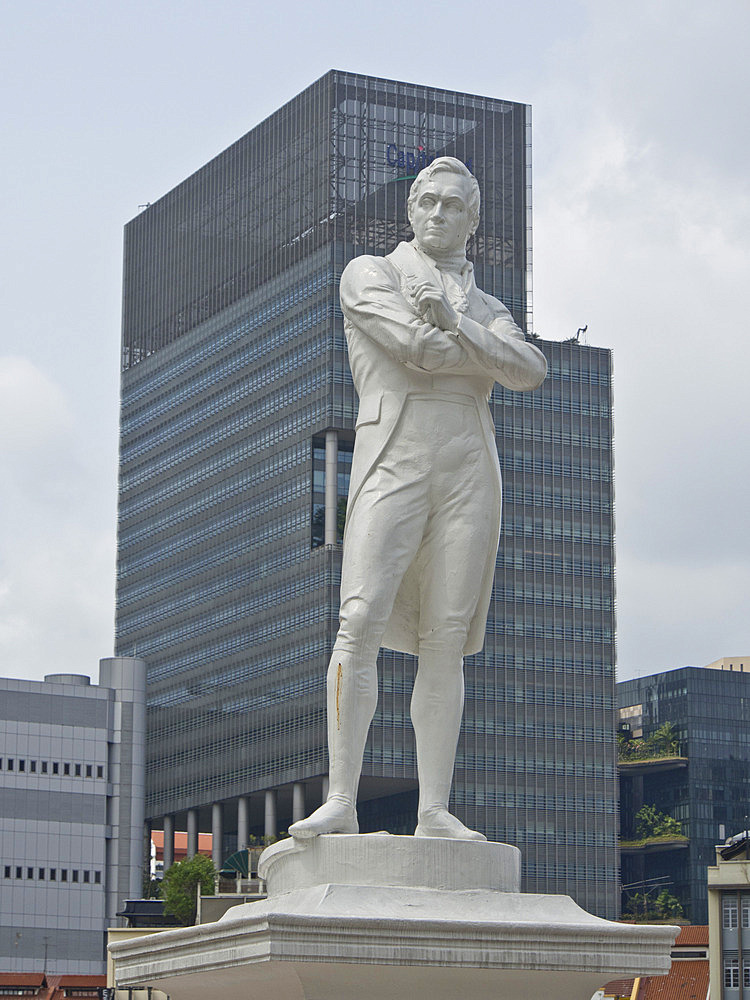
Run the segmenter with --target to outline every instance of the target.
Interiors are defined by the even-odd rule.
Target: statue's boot
[[[471,830],[448,811],[448,806],[464,700],[463,660],[460,655],[445,649],[426,648],[420,643],[419,664],[411,701],[411,716],[415,732],[419,782],[418,823],[415,832],[416,837],[436,837],[482,841],[487,840],[480,832]]]
[[[323,834],[340,833],[355,834],[359,832],[356,810],[356,798],[365,744],[377,703],[377,683],[376,662],[334,649],[327,675],[327,706],[329,762],[329,791],[326,802],[308,817],[293,824],[289,829],[290,836],[299,839],[308,839]]]

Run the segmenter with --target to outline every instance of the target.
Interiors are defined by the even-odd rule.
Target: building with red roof
[[[653,976],[614,980],[607,984],[600,993],[603,1000],[709,1000],[709,930],[707,925],[692,925],[681,928],[672,950],[672,966],[667,976]]]
[[[106,975],[50,975],[43,973],[0,973],[0,1000],[8,998],[28,997],[37,1000],[98,1000],[106,984]]]

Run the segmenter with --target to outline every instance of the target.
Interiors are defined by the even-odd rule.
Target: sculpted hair
[[[468,205],[471,221],[470,236],[474,233],[478,227],[480,215],[480,192],[477,180],[461,161],[452,157],[439,157],[419,172],[410,189],[407,204],[407,213],[410,221],[414,204],[415,204],[422,186],[438,172],[449,172],[460,176],[470,181],[470,192]]]

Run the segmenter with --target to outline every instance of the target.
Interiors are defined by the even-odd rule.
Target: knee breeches
[[[357,498],[347,526],[342,573],[340,627],[335,647],[370,659],[377,655],[401,581],[409,567],[418,574],[418,612],[420,648],[454,649],[460,658],[480,596],[488,546],[497,545],[497,474],[488,453],[474,401],[414,396],[409,397],[394,434]]]

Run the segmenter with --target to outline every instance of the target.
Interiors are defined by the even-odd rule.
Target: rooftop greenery
[[[679,735],[670,721],[665,723],[647,737],[633,737],[629,733],[621,731],[617,733],[619,762],[623,763],[682,756]]]

